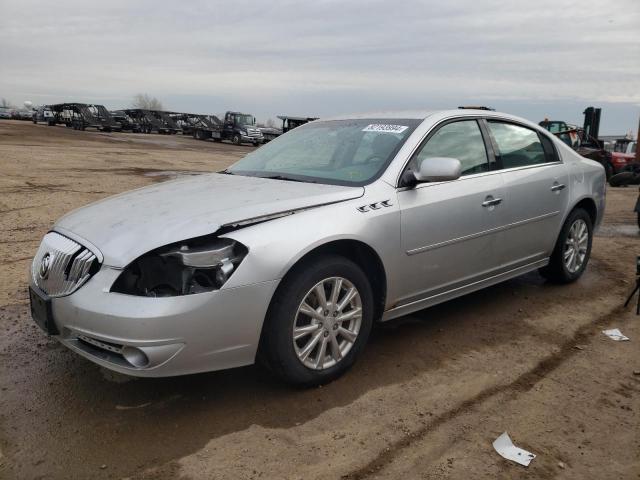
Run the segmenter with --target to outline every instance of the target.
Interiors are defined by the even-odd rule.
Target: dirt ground
[[[635,279],[635,256],[640,254],[640,239],[632,210],[637,188],[608,189],[606,221],[594,242],[591,262],[583,279],[569,286],[548,285],[535,273],[378,327],[363,356],[351,371],[336,382],[318,389],[298,390],[281,385],[256,367],[167,379],[135,379],[107,372],[45,337],[30,318],[26,291],[29,262],[50,225],[65,212],[106,196],[185,173],[220,170],[253,148],[201,142],[179,136],[81,132],[58,127],[1,121],[0,134],[0,478],[256,479],[261,478],[320,479],[508,479],[513,478],[640,479],[640,318],[621,306]],[[518,445],[539,455],[528,468],[504,460],[492,449],[492,441],[505,430]],[[615,343],[600,332],[606,328],[619,328],[632,340]]]

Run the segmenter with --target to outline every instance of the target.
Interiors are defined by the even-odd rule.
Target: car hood
[[[216,232],[221,226],[258,218],[361,197],[365,190],[361,187],[351,187],[317,184],[221,174],[207,174],[172,181],[139,189],[107,198],[74,211],[61,218],[53,228],[61,233],[88,241],[103,254],[105,264],[119,268],[124,267],[144,253],[167,244]]]

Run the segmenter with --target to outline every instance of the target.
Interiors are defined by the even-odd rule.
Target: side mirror
[[[443,157],[432,157],[424,159],[421,163],[419,170],[413,173],[414,177],[417,182],[428,182],[449,181],[458,179],[461,175],[461,163],[457,158]]]

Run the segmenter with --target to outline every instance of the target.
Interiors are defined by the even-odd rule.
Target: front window
[[[422,162],[427,158],[442,157],[451,157],[459,160],[461,164],[461,176],[485,172],[490,169],[484,141],[479,127],[476,120],[464,120],[447,124],[437,130],[431,137],[426,144],[422,146],[410,163],[411,170],[418,171]]]
[[[228,169],[229,173],[240,175],[267,177],[322,183],[359,186],[367,184],[379,177],[420,121],[412,119],[364,119],[362,120],[340,120],[309,123],[288,132],[251,153]]]

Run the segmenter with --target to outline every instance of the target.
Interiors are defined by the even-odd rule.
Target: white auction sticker
[[[370,124],[361,131],[366,132],[372,132],[395,133],[401,133],[407,129],[408,129],[408,126],[397,125],[389,124]]]

